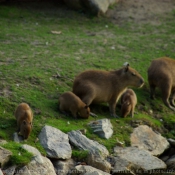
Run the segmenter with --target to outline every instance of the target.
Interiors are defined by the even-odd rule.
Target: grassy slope
[[[60,9],[58,5],[42,5],[30,4],[23,6],[0,6],[0,77],[1,81],[0,88],[0,116],[1,120],[0,125],[0,138],[11,140],[13,132],[16,130],[16,122],[13,114],[17,105],[22,102],[27,102],[32,108],[35,113],[34,124],[34,128],[30,137],[26,143],[35,146],[44,153],[39,143],[34,142],[41,129],[45,124],[53,126],[65,132],[77,129],[88,128],[87,136],[98,141],[106,146],[111,151],[113,146],[116,145],[116,138],[121,141],[125,141],[125,146],[129,145],[129,135],[133,129],[130,125],[133,119],[129,118],[116,120],[110,116],[106,104],[96,106],[92,106],[92,111],[96,113],[101,118],[109,118],[113,124],[114,128],[114,133],[112,138],[107,141],[94,135],[87,125],[93,118],[91,117],[87,120],[75,120],[71,117],[67,117],[59,113],[57,101],[60,94],[71,89],[72,85],[72,80],[78,73],[88,69],[99,69],[108,70],[120,68],[124,62],[128,61],[132,67],[139,71],[146,81],[145,86],[141,89],[135,89],[138,99],[137,113],[134,119],[148,124],[156,129],[163,128],[163,124],[171,130],[163,135],[174,137],[174,130],[172,130],[174,121],[174,113],[164,106],[160,98],[160,92],[157,99],[152,103],[149,98],[149,92],[147,80],[147,69],[152,59],[166,55],[175,59],[175,32],[174,13],[169,14],[168,19],[161,18],[162,22],[161,26],[154,26],[150,24],[126,24],[118,25],[111,23],[109,19],[101,18],[90,18],[83,14],[65,9]],[[61,31],[61,34],[52,34],[51,31]],[[63,78],[57,78],[56,74],[60,74]],[[148,110],[153,110],[153,115],[149,114]],[[161,123],[160,118],[165,122]],[[119,107],[116,112],[119,113]]]

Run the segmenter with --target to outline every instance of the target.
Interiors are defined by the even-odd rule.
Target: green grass
[[[9,162],[8,161],[9,165],[14,165],[23,166],[29,163],[31,160],[33,156],[34,155],[30,153],[21,147],[21,144],[12,142],[9,142],[4,145],[2,146],[6,149],[10,150],[12,153],[12,155]]]
[[[160,20],[162,20],[161,25],[127,23],[120,25],[112,23],[110,19],[103,17],[98,18],[94,17],[89,17],[84,14],[62,8],[57,4],[51,4],[21,3],[17,5],[0,5],[0,78],[1,82],[0,87],[0,138],[11,142],[13,134],[17,128],[14,113],[15,109],[19,103],[24,102],[28,103],[31,107],[34,113],[34,125],[33,130],[27,142],[27,144],[37,147],[45,156],[45,152],[39,143],[34,143],[44,125],[49,125],[57,128],[66,133],[72,130],[86,128],[87,132],[86,136],[97,141],[106,146],[112,153],[112,148],[117,144],[117,140],[124,142],[125,147],[130,145],[129,137],[133,129],[131,123],[136,120],[148,125],[159,131],[165,136],[175,138],[174,123],[174,113],[164,106],[162,101],[160,92],[158,90],[155,102],[149,99],[149,91],[147,79],[147,70],[152,59],[164,56],[175,58],[174,46],[175,42],[174,36],[175,30],[174,15],[174,11]],[[74,118],[65,116],[58,111],[58,98],[60,94],[72,89],[72,79],[79,73],[87,69],[95,69],[110,70],[120,68],[126,61],[142,75],[145,80],[145,86],[140,89],[135,89],[138,99],[138,104],[136,108],[137,113],[133,120],[130,117],[117,119],[113,118],[109,115],[109,110],[106,104],[97,105],[91,106],[91,110],[98,115],[98,119],[109,118],[113,124],[114,130],[113,136],[109,140],[102,139],[95,135],[87,124],[96,118],[91,117],[87,120],[75,120]],[[8,149],[18,151],[19,147],[14,143],[10,142]],[[61,31],[61,34],[52,34],[52,31]],[[120,115],[119,105],[115,111]],[[18,162],[15,157],[11,162]],[[153,110],[153,114],[149,114],[149,110]],[[57,73],[61,75],[61,78],[57,77]],[[40,111],[39,115],[36,111]],[[21,159],[20,161],[27,161]]]

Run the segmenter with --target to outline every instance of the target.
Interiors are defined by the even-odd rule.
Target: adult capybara
[[[88,119],[90,114],[90,108],[77,96],[73,93],[69,91],[70,92],[66,92],[62,94],[59,98],[59,107],[60,111],[64,112],[69,111],[70,111],[75,118],[80,117],[86,119]]]
[[[31,109],[28,104],[24,103],[20,103],[22,104],[19,104],[17,108],[16,107],[15,116],[17,121],[17,125],[19,134],[23,136],[26,140],[29,136],[32,129],[33,113]]]
[[[126,88],[130,86],[137,87],[141,87],[144,83],[144,81],[140,74],[135,70],[129,66],[128,62],[123,68],[116,70],[112,71],[94,70],[88,70],[81,73],[75,78],[73,85],[73,92],[82,99],[82,101],[88,105],[89,105],[93,102],[96,103],[107,102],[109,105],[109,109],[112,116],[117,117],[118,117],[115,112],[116,104],[119,98]]]
[[[134,117],[134,113],[135,107],[137,103],[137,97],[135,93],[132,89],[128,89],[122,94],[121,99],[121,113],[122,117],[125,117],[129,114],[131,114],[132,119]]]
[[[150,67],[148,69],[148,80],[150,88],[150,96],[153,100],[154,98],[155,93],[155,89],[156,87],[160,88],[162,95],[162,99],[165,105],[169,107],[171,109],[175,111],[175,106],[174,102],[175,98],[175,60],[167,57],[161,57],[163,58],[154,59],[151,63]],[[172,93],[172,97],[170,100],[170,96]]]

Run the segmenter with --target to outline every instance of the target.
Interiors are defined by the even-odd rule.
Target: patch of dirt
[[[111,9],[108,10],[107,15],[107,16],[111,18],[114,23],[130,22],[143,23],[149,23],[157,25],[160,24],[160,19],[164,17],[175,9],[175,0],[120,0],[115,8]]]

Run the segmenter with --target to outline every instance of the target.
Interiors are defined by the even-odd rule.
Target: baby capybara
[[[19,104],[17,108],[16,107],[15,116],[17,121],[17,125],[19,134],[23,136],[25,140],[26,139],[29,137],[29,136],[31,132],[32,128],[33,114],[31,109],[28,104],[24,103],[20,103],[22,104]]]
[[[82,101],[88,105],[90,105],[92,102],[95,103],[107,102],[109,104],[110,114],[115,117],[118,117],[115,112],[116,104],[121,95],[125,90],[126,88],[130,86],[137,87],[141,87],[144,83],[144,81],[140,74],[135,70],[129,66],[128,62],[123,68],[116,70],[112,71],[94,70],[88,70],[81,73],[75,78],[73,85],[73,92],[82,99]]]
[[[134,117],[134,113],[135,107],[137,103],[137,97],[135,93],[132,89],[128,89],[122,94],[121,99],[121,113],[122,117],[125,117],[129,114],[131,114],[132,119]]]
[[[75,118],[80,117],[86,119],[88,119],[90,114],[90,108],[77,96],[73,93],[69,91],[70,92],[66,92],[62,94],[59,98],[59,107],[60,111],[64,112],[69,111],[67,112],[71,112],[71,113]]]
[[[174,102],[175,98],[175,60],[167,57],[161,57],[163,58],[154,59],[151,63],[150,67],[148,69],[148,80],[150,88],[150,96],[153,100],[154,98],[155,92],[155,88],[158,87],[161,91],[162,95],[162,99],[165,105],[169,107],[171,109],[175,111],[175,106]],[[170,100],[170,96],[172,93],[172,97]]]

